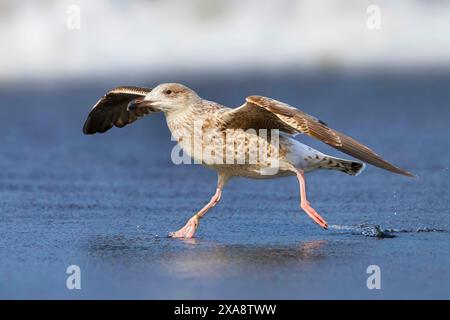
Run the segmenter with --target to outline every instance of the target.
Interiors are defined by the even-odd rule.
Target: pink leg
[[[184,227],[175,232],[171,232],[169,235],[176,238],[192,238],[194,235],[197,228],[199,224],[199,221],[207,211],[211,208],[215,206],[220,199],[221,195],[221,189],[217,188],[216,192],[208,204],[203,207],[200,211],[190,218]]]
[[[318,224],[323,228],[325,229],[329,228],[327,223],[316,211],[316,210],[311,207],[310,204],[307,199],[306,192],[306,182],[303,171],[299,169],[295,169],[296,174],[299,182],[300,188],[300,192],[301,202],[300,206],[309,216],[311,218]]]
[[[172,232],[168,235],[175,238],[190,238],[194,237],[194,235],[199,224],[200,219],[205,215],[208,210],[216,205],[220,200],[223,187],[228,180],[230,178],[224,175],[219,174],[218,186],[215,193],[207,205],[205,205],[202,209],[189,219],[185,226],[175,232]]]

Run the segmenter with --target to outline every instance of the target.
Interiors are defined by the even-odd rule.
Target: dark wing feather
[[[237,127],[245,129],[251,128],[258,129],[266,128],[267,129],[277,128],[288,133],[296,132],[306,134],[319,140],[331,146],[360,160],[386,170],[406,176],[415,177],[410,173],[388,162],[369,148],[350,137],[329,127],[323,122],[301,111],[286,104],[270,98],[259,96],[251,96],[246,99],[246,104],[236,109],[232,109],[222,115],[223,124],[225,128],[235,128]],[[255,109],[263,110],[265,111],[255,111]],[[288,125],[288,130],[283,127]],[[275,121],[274,116],[277,118]]]
[[[83,127],[83,132],[86,134],[102,133],[115,126],[120,128],[135,121],[139,118],[151,112],[151,110],[143,108],[136,109],[131,111],[127,110],[127,106],[129,102],[139,97],[143,97],[153,89],[147,88],[127,86],[122,87],[118,87],[110,91],[101,98],[94,106],[89,114],[87,119]]]

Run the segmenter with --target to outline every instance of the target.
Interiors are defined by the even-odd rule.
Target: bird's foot
[[[301,203],[301,207],[309,216],[311,218],[324,229],[328,229],[328,225],[327,223],[320,215],[315,209],[310,206],[309,202],[306,201]]]
[[[199,224],[200,219],[198,215],[194,215],[193,217],[189,219],[185,226],[178,230],[179,231],[169,233],[169,236],[175,238],[193,238],[196,230]]]

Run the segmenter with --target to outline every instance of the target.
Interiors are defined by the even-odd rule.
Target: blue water
[[[119,77],[109,80],[33,85],[28,90],[14,86],[0,88],[2,120],[0,134],[0,298],[103,298],[152,299],[271,298],[275,299],[348,298],[376,299],[383,298],[450,298],[450,236],[449,180],[450,146],[450,74],[364,75],[298,75],[293,72],[287,76],[282,74],[191,76],[149,78],[123,84]],[[161,114],[149,116],[128,127],[93,136],[82,136],[81,128],[89,109],[104,92],[118,84],[147,85],[173,80],[183,82],[197,90],[203,97],[231,106],[239,106],[247,95],[256,94],[270,96],[297,106],[372,147],[389,160],[418,175],[416,180],[392,174],[370,166],[357,178],[339,172],[323,171],[308,175],[310,202],[332,226],[328,231],[322,230],[298,208],[298,186],[295,177],[262,181],[235,179],[225,189],[221,203],[202,219],[196,240],[167,239],[167,233],[179,228],[208,201],[215,189],[216,173],[196,165],[173,166],[169,155],[174,144]],[[66,267],[76,264],[81,268],[81,290],[67,290],[66,285]],[[378,265],[381,270],[381,290],[367,290],[368,265]],[[331,154],[343,156],[322,143],[300,136],[302,141]]]

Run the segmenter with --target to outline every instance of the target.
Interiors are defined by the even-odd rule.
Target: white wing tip
[[[357,176],[361,174],[365,169],[366,168],[366,164],[364,163],[362,163],[362,165],[360,169],[356,172],[354,176]]]

